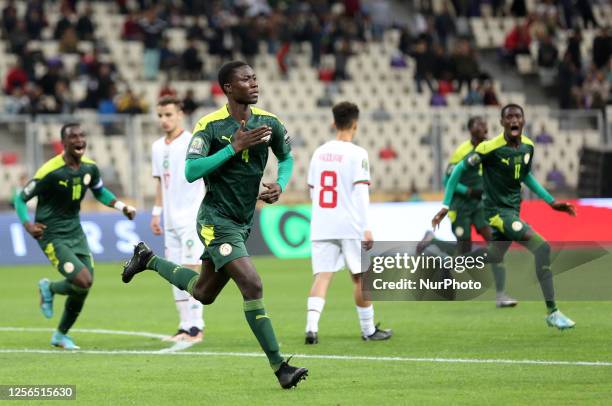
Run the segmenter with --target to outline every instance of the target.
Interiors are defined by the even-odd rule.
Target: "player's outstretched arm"
[[[103,186],[96,189],[92,189],[92,192],[97,200],[106,206],[114,208],[122,212],[128,219],[133,220],[136,215],[136,209],[133,207],[124,203],[116,198],[116,196],[109,190]]]
[[[443,202],[443,208],[436,214],[432,220],[432,227],[434,230],[439,227],[439,225],[446,215],[453,196],[455,192],[461,176],[465,170],[465,161],[461,161],[460,163],[455,166],[447,182]]]
[[[41,223],[31,223],[26,202],[21,195],[21,193],[17,193],[14,198],[13,201],[17,214],[21,222],[26,230],[33,238],[38,239],[43,236],[44,229],[47,227]]]
[[[477,189],[473,189],[459,182],[456,187],[455,192],[456,193],[467,196],[477,198],[481,197],[482,191]],[[443,185],[445,189],[449,179],[453,169],[454,169],[455,165],[449,164],[447,171],[443,179]]]
[[[572,204],[564,202],[556,202],[554,198],[536,179],[530,171],[523,181],[523,183],[539,197],[547,203],[555,210],[567,213],[568,214],[574,216],[576,215],[574,206]]]

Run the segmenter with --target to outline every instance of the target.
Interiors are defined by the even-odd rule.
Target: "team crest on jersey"
[[[524,156],[524,163],[527,164],[528,164],[530,158],[530,154],[528,153],[527,152]]]
[[[366,171],[370,170],[369,169],[369,164],[367,159],[363,159],[362,161],[362,165],[361,165],[363,170]]]
[[[473,154],[468,158],[468,162],[471,166],[475,166],[480,164],[481,160],[480,156],[477,154]]]
[[[169,161],[166,157],[163,162],[163,167],[164,169],[168,169],[169,165]]]
[[[83,180],[83,184],[88,186],[91,181],[91,175],[88,173],[84,175]]]
[[[232,246],[228,243],[224,243],[219,247],[219,251],[222,256],[227,256],[231,254],[232,250]]]
[[[26,185],[24,189],[24,193],[27,195],[31,194],[34,190],[36,186],[36,182],[37,181],[33,180]]]
[[[188,153],[193,153],[197,154],[201,153],[203,146],[203,141],[200,137],[195,137],[192,141],[189,148]]]

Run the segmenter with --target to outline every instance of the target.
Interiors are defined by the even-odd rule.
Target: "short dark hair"
[[[479,120],[483,120],[483,117],[481,116],[473,116],[471,117],[470,117],[467,123],[467,126],[468,130],[471,129],[475,122]]]
[[[501,118],[503,118],[506,110],[510,108],[517,108],[520,110],[522,115],[524,116],[524,112],[523,107],[515,103],[509,103],[502,107],[501,112]]]
[[[71,128],[80,126],[80,123],[74,122],[69,122],[71,123],[67,123],[62,126],[60,132],[62,142],[66,137],[68,134],[68,130]]]
[[[166,95],[168,96],[164,96],[159,99],[157,105],[160,106],[165,106],[173,104],[177,107],[178,110],[182,110],[183,106],[182,102],[178,97],[170,95]]]
[[[354,121],[358,120],[359,116],[359,109],[357,105],[353,103],[347,101],[343,101],[333,106],[332,110],[334,118],[334,122],[337,129],[342,130],[349,129]]]
[[[230,61],[232,62],[225,63],[220,69],[218,73],[218,80],[219,84],[224,92],[225,93],[224,85],[230,82],[235,71],[237,69],[244,66],[250,66],[246,62],[240,61]]]

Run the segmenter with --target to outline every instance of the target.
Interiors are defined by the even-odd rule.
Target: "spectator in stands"
[[[56,85],[59,80],[67,79],[63,71],[63,66],[62,62],[60,58],[53,58],[48,61],[47,66],[47,70],[45,74],[39,79],[38,84],[42,87],[43,94],[51,96],[55,94]]]
[[[334,80],[350,80],[350,76],[346,70],[349,58],[353,55],[350,40],[344,37],[338,45],[334,53],[335,63]]]
[[[144,54],[143,57],[143,76],[145,80],[156,80],[159,71],[161,56],[161,49],[163,33],[166,27],[166,22],[157,17],[157,7],[152,5],[145,13],[144,18],[140,20],[139,25],[143,35]]]
[[[565,109],[575,108],[579,106],[575,102],[574,96],[576,87],[582,82],[580,72],[574,63],[571,55],[568,49],[564,55],[562,62],[559,64],[557,78],[557,86],[559,93],[559,104],[560,108]]]
[[[144,113],[148,111],[148,104],[145,98],[141,95],[137,95],[130,89],[132,88],[127,88],[125,93],[118,97],[117,102],[117,110],[119,113],[130,114],[140,114]]]
[[[391,120],[391,116],[384,106],[383,102],[381,102],[376,109],[374,109],[371,115],[373,121],[386,121]]]
[[[483,82],[483,104],[486,106],[499,106],[500,104],[497,97],[493,84],[492,80],[488,79]]]
[[[475,106],[484,105],[483,95],[482,88],[481,84],[479,80],[474,80],[470,86],[468,92],[463,100],[463,105],[470,106]]]
[[[574,9],[573,0],[559,0],[559,3],[563,12],[564,24],[564,28],[569,30],[573,29]]]
[[[202,26],[202,18],[199,16],[197,16],[194,21],[193,24],[187,27],[186,36],[187,40],[191,40],[202,41],[205,36],[205,32]]]
[[[455,68],[455,77],[458,82],[457,91],[460,92],[464,83],[469,87],[472,80],[477,77],[480,72],[479,66],[474,49],[473,49],[468,39],[462,39],[456,44],[454,52],[451,58],[452,63]]]
[[[516,17],[525,17],[527,14],[527,9],[525,0],[513,0],[510,9],[512,15]]]
[[[572,34],[568,39],[568,41],[566,49],[570,56],[573,63],[577,69],[582,70],[582,62],[581,45],[583,38],[580,29],[575,29]]]
[[[384,31],[388,28],[388,25],[392,22],[393,18],[390,4],[388,0],[371,0],[366,7],[366,12],[370,17],[372,37],[374,41],[381,41],[383,36]]]
[[[379,159],[384,160],[394,160],[398,158],[398,154],[397,153],[393,147],[391,142],[387,141],[386,145],[379,151]]]
[[[12,31],[8,36],[8,40],[10,45],[10,52],[21,56],[24,52],[29,39],[24,20],[18,20],[16,27]]]
[[[23,113],[30,102],[27,96],[24,91],[24,87],[20,86],[13,88],[10,94],[4,98],[4,104],[3,109],[4,113],[10,114],[14,115]]]
[[[141,33],[140,27],[138,23],[139,19],[139,15],[137,13],[130,11],[124,22],[121,36],[123,40],[134,41],[141,40],[142,36],[142,31]]]
[[[73,26],[72,17],[72,12],[69,7],[63,6],[61,8],[62,17],[57,21],[54,31],[53,38],[56,40],[60,40],[63,35],[65,30]]]
[[[415,60],[416,64],[415,75],[414,77],[418,93],[422,93],[422,86],[421,82],[425,81],[429,89],[433,92],[432,80],[433,76],[432,70],[435,62],[435,56],[429,47],[426,40],[422,37],[420,37],[415,44],[411,55]]]
[[[70,26],[65,29],[59,42],[59,49],[60,53],[78,53],[78,41],[79,41],[76,30],[73,26]]]
[[[550,35],[545,35],[541,41],[538,50],[538,55],[537,59],[538,63],[538,73],[540,78],[540,82],[543,86],[548,87],[553,85],[558,61],[558,51]]]
[[[171,86],[170,81],[169,79],[166,79],[160,90],[158,97],[160,100],[162,97],[169,96],[177,96],[177,91]]]
[[[259,41],[260,33],[257,24],[257,17],[247,17],[241,19],[237,24],[234,30],[240,45],[240,51],[244,58],[245,62],[252,66],[254,65],[255,57],[259,50]]]
[[[553,137],[546,129],[545,125],[542,125],[539,134],[535,136],[535,142],[539,144],[552,144],[554,141]]]
[[[182,61],[182,67],[189,80],[201,80],[202,74],[203,63],[199,55],[199,51],[197,47],[194,39],[188,40],[188,44],[181,57]]]
[[[430,105],[433,107],[440,107],[447,106],[447,102],[445,96],[440,90],[439,84],[435,84],[435,89],[431,96],[430,101]]]
[[[30,40],[40,40],[42,31],[47,24],[44,18],[40,13],[37,8],[32,8],[29,14],[25,17],[26,26],[26,30]]]
[[[601,70],[597,70],[593,69],[589,74],[583,86],[584,103],[584,107],[592,109],[605,109],[609,94],[610,88],[607,79]]]
[[[515,66],[515,57],[519,54],[529,54],[530,52],[529,48],[531,41],[531,37],[529,31],[529,26],[528,22],[522,23],[517,23],[515,26],[507,35],[504,41],[503,53],[506,59],[511,65]]]
[[[183,111],[188,117],[192,115],[199,107],[199,103],[196,101],[194,91],[193,89],[188,89],[186,94],[182,102],[182,105]]]
[[[23,68],[19,62],[17,62],[11,66],[5,78],[4,83],[4,90],[6,94],[13,94],[13,91],[17,88],[23,88],[28,81],[28,77],[27,73]]]
[[[92,18],[93,11],[91,5],[87,4],[82,15],[80,15],[77,21],[76,26],[76,33],[79,40],[84,41],[93,41],[94,37],[95,27]]]
[[[597,69],[601,69],[607,66],[611,56],[612,52],[612,38],[608,27],[602,27],[597,36],[593,40],[592,51],[592,55],[593,61]]]
[[[61,114],[73,114],[76,107],[76,103],[73,95],[69,86],[68,82],[62,79],[57,82],[55,86],[54,96],[55,106],[51,112]]]
[[[595,18],[591,4],[591,0],[576,0],[575,6],[581,16],[583,20],[583,27],[586,29],[591,25],[593,29],[599,26]]]
[[[5,38],[16,28],[18,20],[17,11],[15,4],[15,0],[9,0],[6,4],[2,11],[2,25],[3,33]]]
[[[553,167],[546,176],[546,180],[548,188],[552,190],[560,190],[565,189],[567,185],[565,175],[560,171],[555,163],[553,163]]]
[[[443,2],[443,8],[441,13],[435,16],[435,23],[434,23],[439,42],[446,50],[448,45],[448,39],[455,36],[457,31],[455,23],[455,17],[451,13],[447,2]]]

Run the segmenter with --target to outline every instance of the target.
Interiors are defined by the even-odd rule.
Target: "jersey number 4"
[[[319,196],[319,206],[322,208],[334,208],[337,206],[338,194],[336,189],[337,185],[337,173],[334,171],[324,171],[321,173],[320,184],[321,188]]]

